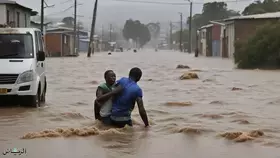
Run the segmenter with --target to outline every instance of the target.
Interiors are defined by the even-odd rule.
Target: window
[[[40,50],[39,49],[38,36],[36,32],[35,33],[35,51],[36,53]]]
[[[67,44],[67,36],[64,35],[64,44]]]
[[[32,58],[34,54],[33,53],[33,42],[32,35],[30,34],[1,34],[0,37],[0,48],[1,52],[0,53],[0,57],[1,59],[12,58]]]
[[[25,16],[25,27],[27,27],[27,14],[23,15]]]
[[[10,14],[9,10],[7,10],[6,15],[6,23],[9,24],[10,20]]]
[[[42,36],[40,32],[36,31],[35,34],[36,38],[35,36],[36,40],[36,52],[41,51],[45,50],[43,48],[43,44],[41,38],[42,40]]]
[[[21,13],[17,12],[17,27],[20,27],[20,14]]]
[[[42,42],[42,37],[43,39],[41,32],[38,32],[37,30],[38,37],[39,43],[38,41],[39,45],[39,49],[40,47],[39,51],[44,51],[43,43]]]

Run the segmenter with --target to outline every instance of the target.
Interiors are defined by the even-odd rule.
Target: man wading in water
[[[110,120],[111,118],[111,125],[121,128],[125,126],[126,125],[132,126],[131,113],[133,111],[135,104],[135,102],[137,102],[139,113],[146,127],[149,126],[149,123],[142,99],[143,95],[142,90],[137,84],[137,82],[141,79],[142,75],[142,71],[138,68],[132,68],[129,73],[129,78],[125,77],[122,78],[116,82],[116,88],[111,91],[112,92],[107,93],[102,96],[103,98],[107,97],[108,98],[114,96],[113,101]],[[96,98],[96,102],[99,102],[100,98]]]

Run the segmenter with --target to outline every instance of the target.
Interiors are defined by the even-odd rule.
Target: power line
[[[48,16],[58,14],[66,12],[75,7],[74,6],[74,5],[71,6],[61,11],[48,14],[49,15],[45,15]],[[82,5],[84,4],[79,3],[81,4],[77,4],[77,6]]]
[[[71,6],[59,12],[56,12],[46,15],[47,16],[53,15],[66,12],[74,7],[75,6]]]
[[[124,2],[139,3],[154,4],[170,5],[190,5],[190,3],[175,3],[165,2],[161,2],[157,1],[159,2],[144,1],[139,1],[123,0],[111,0],[114,1]],[[232,0],[230,1],[217,1],[220,2],[231,3],[244,2],[253,1],[251,0]],[[193,4],[205,4],[205,2],[193,2]],[[212,2],[208,2],[206,3],[210,3]]]
[[[64,4],[72,1],[73,0],[66,0],[68,1],[60,2],[60,4]]]

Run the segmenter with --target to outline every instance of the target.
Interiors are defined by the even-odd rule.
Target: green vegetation
[[[259,0],[257,1],[256,1],[247,6],[242,13],[244,15],[260,14],[265,13],[272,12],[276,12],[280,11],[280,1],[276,0],[265,0],[262,2]]]
[[[276,23],[268,23],[258,28],[256,34],[250,38],[249,39],[248,41],[244,42],[236,42],[235,47],[234,60],[237,65],[238,68],[247,69],[252,69],[256,68],[265,69],[275,69],[280,68],[280,23],[278,22]]]
[[[151,40],[151,34],[147,26],[143,24],[138,20],[134,21],[130,19],[131,20],[127,20],[124,26],[123,33],[124,38],[127,40],[131,39],[135,41],[139,41],[140,45],[141,48],[143,46]]]

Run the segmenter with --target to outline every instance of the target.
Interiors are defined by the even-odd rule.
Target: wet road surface
[[[136,53],[128,52],[114,53],[110,56],[105,53],[97,53],[89,59],[83,54],[76,58],[47,58],[48,88],[46,105],[38,109],[34,109],[19,107],[0,108],[0,149],[4,151],[9,148],[27,148],[26,156],[32,158],[43,157],[41,158],[57,157],[74,158],[81,157],[113,158],[117,157],[132,158],[152,157],[157,158],[168,158],[172,157],[183,158],[187,157],[198,158],[212,157],[221,158],[234,158],[238,157],[255,158],[280,158],[280,117],[279,113],[280,97],[280,71],[242,70],[235,70],[232,61],[227,59],[199,57],[195,59],[192,55],[176,52],[161,51],[157,52],[145,50]],[[103,73],[108,69],[113,69],[116,73],[118,78],[128,75],[128,71],[136,65],[143,70],[143,77],[139,84],[142,88],[144,93],[144,101],[151,125],[150,129],[145,129],[136,108],[133,113],[135,127],[120,129],[107,129],[99,123],[94,121],[92,100],[94,99],[96,87],[103,81]],[[199,79],[182,81],[178,79],[180,75],[191,70],[185,69],[176,69],[177,64],[187,64],[192,70],[196,69]],[[8,154],[4,156],[1,152],[0,157],[17,157],[17,155]]]

